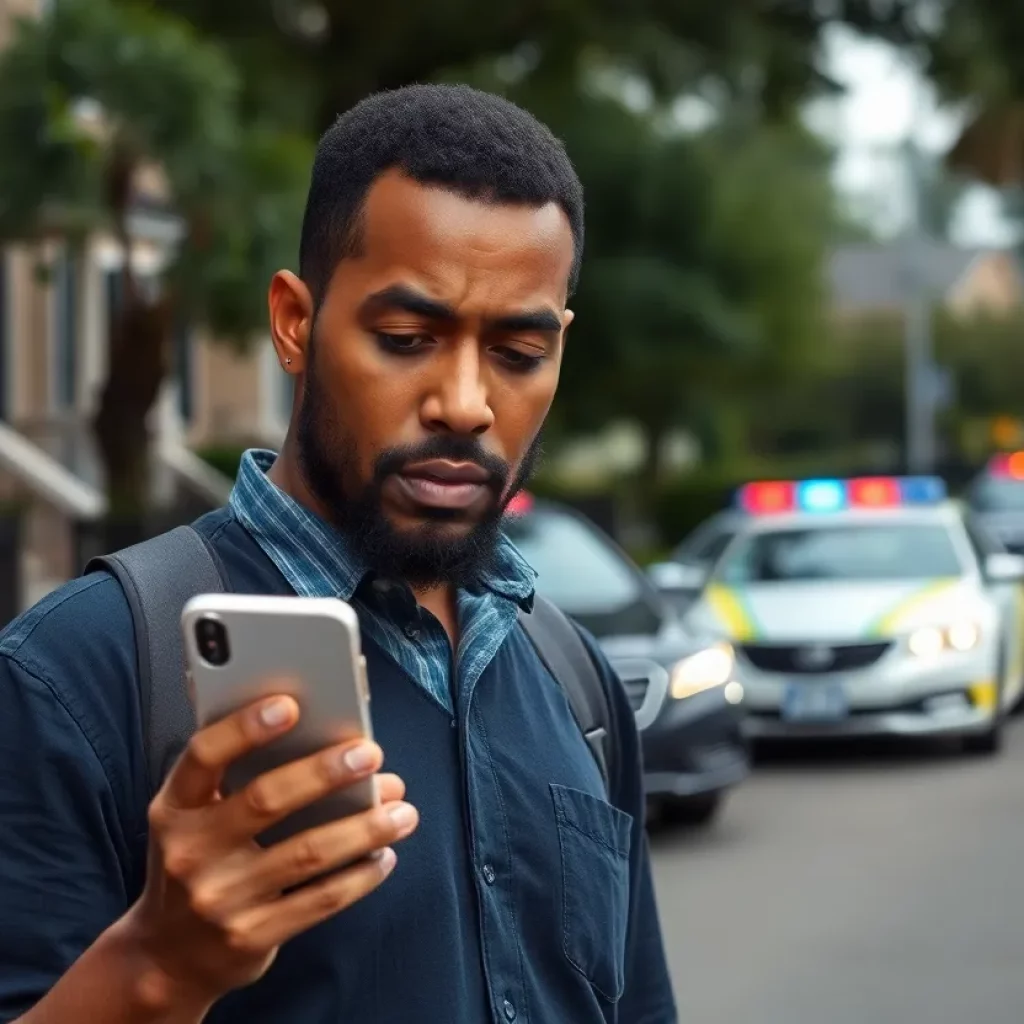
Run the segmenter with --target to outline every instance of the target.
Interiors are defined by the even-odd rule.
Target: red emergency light
[[[989,463],[989,471],[993,476],[1002,477],[1007,477],[1018,480],[1024,480],[1024,450],[1011,453],[1006,453],[994,456]]]
[[[747,484],[739,491],[739,502],[741,507],[750,514],[759,515],[789,512],[796,508],[796,486],[795,482],[771,481]]]
[[[896,507],[902,503],[901,490],[898,481],[892,478],[878,477],[874,478],[860,478],[849,481],[848,486],[850,505],[855,507],[876,508]]]
[[[533,510],[534,504],[534,498],[528,491],[521,491],[513,497],[506,507],[506,514],[513,516],[523,516],[528,514]]]

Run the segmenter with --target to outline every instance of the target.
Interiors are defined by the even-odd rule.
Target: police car
[[[995,455],[967,489],[966,504],[972,524],[981,532],[985,533],[1014,553],[1024,553],[1024,451]]]
[[[1022,624],[1024,557],[984,547],[947,496],[942,480],[926,477],[754,482],[738,491],[739,529],[720,556],[686,621],[694,630],[731,642],[737,652],[737,677],[745,689],[745,730],[751,738],[866,736],[960,736],[969,751],[993,752],[999,748],[1004,717],[1022,697]]]

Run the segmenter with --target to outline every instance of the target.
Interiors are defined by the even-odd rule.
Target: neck
[[[300,470],[296,446],[289,432],[276,459],[267,474],[268,479],[277,487],[307,509],[326,521],[331,520],[328,510],[308,486]]]
[[[331,522],[329,511],[308,486],[300,470],[294,442],[290,432],[284,442],[279,454],[267,475],[270,481],[296,501],[326,521]],[[419,604],[436,617],[445,629],[454,645],[457,641],[457,618],[455,589],[448,584],[426,588],[414,587],[413,592]]]

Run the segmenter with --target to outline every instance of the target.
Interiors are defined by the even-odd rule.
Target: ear
[[[563,353],[565,349],[568,339],[570,325],[575,321],[575,312],[567,308],[563,314],[563,320],[561,338],[561,349]]]
[[[308,347],[314,316],[314,306],[311,293],[303,281],[290,271],[278,271],[271,280],[268,296],[269,318],[271,337],[282,368],[288,374],[300,374],[304,372]]]

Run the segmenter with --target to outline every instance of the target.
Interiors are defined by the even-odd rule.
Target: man
[[[583,239],[583,193],[561,145],[530,115],[501,99],[461,87],[416,87],[370,97],[339,120],[318,147],[303,230],[299,276],[281,271],[269,287],[270,329],[281,364],[301,385],[282,452],[246,454],[230,504],[197,523],[235,592],[342,597],[359,611],[372,691],[376,744],[348,745],[269,773],[241,793],[223,797],[217,790],[226,765],[294,725],[298,709],[290,699],[272,699],[197,732],[151,803],[147,789],[137,654],[128,602],[114,577],[97,571],[64,587],[10,626],[0,643],[0,1019],[32,1024],[283,1022],[290,1024],[478,1024],[482,1022],[666,1024],[676,1020],[657,920],[645,842],[638,742],[629,703],[596,649],[618,754],[607,790],[562,690],[539,660],[516,617],[533,598],[533,574],[498,528],[504,506],[527,479],[558,379]],[[292,810],[382,768],[382,807],[263,850],[251,838]]]

